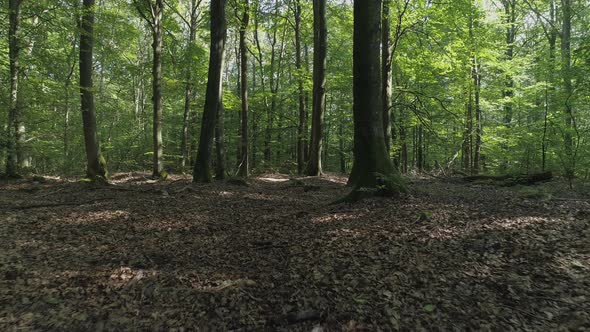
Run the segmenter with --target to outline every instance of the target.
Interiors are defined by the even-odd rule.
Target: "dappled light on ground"
[[[187,329],[206,330],[310,330],[319,325],[329,330],[423,329],[430,330],[573,330],[590,327],[590,252],[589,197],[584,192],[571,197],[559,191],[544,200],[523,199],[518,191],[488,186],[470,186],[454,182],[414,180],[410,193],[399,198],[376,198],[353,204],[328,204],[350,191],[344,185],[346,178],[334,176],[290,180],[288,176],[267,174],[261,179],[249,179],[249,187],[222,183],[195,185],[180,176],[167,181],[154,181],[142,173],[118,175],[116,184],[105,187],[57,180],[40,186],[29,181],[5,183],[0,196],[0,330],[70,330]]]

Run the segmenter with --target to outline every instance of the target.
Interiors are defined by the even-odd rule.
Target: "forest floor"
[[[249,186],[226,183],[192,186],[188,177],[177,177],[161,182],[151,181],[141,174],[117,174],[109,187],[95,187],[83,182],[46,177],[44,181],[21,180],[0,182],[0,330],[124,330],[345,331],[408,330],[590,330],[590,186],[579,184],[573,192],[560,180],[529,187],[504,187],[467,183],[457,179],[411,179],[409,193],[399,198],[374,198],[351,204],[328,204],[348,193],[343,178],[336,176],[290,180],[287,176],[269,175],[249,180]]]

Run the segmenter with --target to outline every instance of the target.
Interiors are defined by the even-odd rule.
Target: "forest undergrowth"
[[[248,185],[238,181],[193,186],[188,177],[173,176],[167,181],[151,181],[144,173],[115,174],[110,186],[94,186],[80,181],[48,178],[0,182],[0,330],[204,330],[334,331],[425,330],[590,330],[590,186],[578,183],[571,191],[566,182],[558,179],[534,186],[503,187],[452,179],[413,178],[409,184],[410,192],[398,198],[371,198],[352,204],[330,204],[347,193],[346,179],[334,175],[294,180],[285,175],[267,174],[248,181]]]

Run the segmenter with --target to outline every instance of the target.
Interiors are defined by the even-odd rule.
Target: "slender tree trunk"
[[[10,177],[17,176],[18,153],[17,150],[18,132],[20,117],[20,112],[18,103],[19,81],[19,55],[20,49],[19,42],[20,14],[20,7],[23,0],[9,0],[9,55],[10,77],[10,102],[8,116],[7,130],[8,134],[7,141],[7,148],[6,175]]]
[[[244,11],[241,21],[239,46],[240,48],[240,84],[241,106],[241,121],[240,144],[240,162],[238,171],[238,175],[242,177],[247,177],[249,174],[249,147],[248,138],[249,134],[248,127],[248,64],[246,37],[249,21],[249,0],[244,0]]]
[[[423,129],[422,125],[418,125],[417,128],[417,168],[420,173],[424,170],[424,150]]]
[[[356,188],[365,187],[375,187],[385,185],[391,191],[396,190],[400,183],[393,183],[392,177],[397,174],[388,155],[384,138],[382,109],[380,56],[381,40],[380,28],[381,20],[381,0],[369,1],[354,0],[354,34],[353,57],[353,105],[354,127],[354,161],[348,184]]]
[[[386,147],[389,155],[391,149],[391,109],[392,87],[392,52],[391,48],[390,7],[391,0],[383,0],[382,25],[382,45],[381,49],[382,87],[383,121],[383,125]]]
[[[341,119],[340,121],[339,119],[338,132],[339,156],[340,168],[340,172],[344,174],[346,171],[346,157],[344,149],[345,149],[344,138],[344,126]]]
[[[256,169],[257,165],[258,159],[257,159],[259,127],[258,120],[259,122],[259,116],[256,115],[259,113],[252,113],[252,151],[251,153],[252,167]],[[256,66],[256,62],[252,60],[252,91],[256,91],[256,72],[257,74]]]
[[[297,136],[297,160],[298,174],[303,174],[306,160],[306,156],[305,154],[307,141],[306,143],[307,132],[306,126],[307,115],[305,99],[304,82],[304,77],[302,68],[301,23],[301,12],[302,14],[301,0],[295,0],[294,14],[295,26],[295,57],[297,72],[298,89],[299,117]]]
[[[562,32],[561,45],[562,71],[564,98],[565,130],[564,138],[565,152],[565,174],[569,179],[573,178],[575,171],[575,159],[573,151],[573,137],[572,132],[574,131],[573,120],[573,110],[571,102],[571,98],[573,94],[573,90],[571,68],[571,38],[572,0],[561,0],[562,6]]]
[[[157,177],[162,176],[163,166],[163,152],[162,129],[162,57],[163,37],[162,14],[164,5],[163,0],[156,0],[152,6],[153,18],[152,30],[153,36],[153,66],[152,70],[153,82],[153,145],[154,151],[152,176]]]
[[[463,170],[469,172],[472,168],[472,142],[473,120],[473,96],[472,89],[473,88],[469,87],[467,94],[468,99],[466,103],[464,124],[463,141]]]
[[[482,115],[480,103],[481,78],[480,69],[480,65],[477,61],[477,59],[474,55],[473,60],[473,75],[474,89],[475,123],[475,148],[473,160],[473,165],[472,174],[478,174],[480,169],[481,152],[482,138],[483,133],[482,128]]]
[[[401,149],[400,153],[401,165],[401,172],[405,174],[408,172],[408,149],[407,138],[406,129],[404,124],[402,120],[399,123],[400,128],[399,129],[400,135],[399,140],[400,138]]]
[[[193,173],[193,182],[211,182],[211,170],[210,170],[212,146],[217,119],[217,114],[222,103],[222,76],[224,64],[224,58],[226,35],[226,18],[225,14],[226,0],[212,0],[210,6],[210,13],[211,20],[210,24],[211,36],[210,54],[207,86],[203,116],[198,150]]]
[[[185,77],[186,80],[185,85],[185,94],[182,131],[181,146],[181,153],[182,157],[181,162],[181,167],[184,169],[188,161],[188,146],[189,136],[190,112],[194,94],[194,84],[192,80],[192,71],[191,66],[187,66]],[[192,55],[193,45],[196,39],[196,35],[198,12],[198,4],[197,0],[191,0],[189,30],[189,34],[187,52],[189,59]]]
[[[304,127],[303,133],[304,131],[304,161],[306,165],[309,158],[309,145],[308,143],[310,139],[309,134],[309,113],[306,108],[305,116]],[[307,44],[304,44],[304,62],[305,68],[304,68],[306,75],[310,71],[309,48]],[[310,104],[309,99],[309,90],[306,90],[305,93],[304,102],[306,106]]]
[[[326,14],[326,0],[313,0],[314,16],[314,52],[313,85],[313,101],[312,118],[311,139],[309,151],[309,159],[307,163],[306,174],[309,176],[319,176],[322,172],[322,165],[321,161],[322,151],[323,119],[326,103],[326,95],[325,88],[326,80],[325,76],[326,68],[327,37]]]
[[[94,181],[102,181],[106,179],[106,163],[101,155],[97,132],[92,75],[93,71],[93,63],[92,59],[94,39],[93,35],[94,17],[94,0],[83,0],[83,13],[80,22],[80,45],[79,49],[80,53],[79,59],[81,106],[84,134],[85,147],[87,163],[87,176]]]
[[[506,42],[505,57],[506,61],[510,63],[513,59],[515,38],[516,36],[516,10],[517,0],[501,0],[504,8],[505,22],[506,26],[505,31],[505,44]],[[504,89],[502,92],[502,96],[505,100],[504,111],[504,122],[507,127],[511,126],[513,115],[512,98],[514,95],[514,80],[511,74],[507,74],[505,77]]]

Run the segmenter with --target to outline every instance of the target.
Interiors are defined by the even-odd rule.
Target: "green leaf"
[[[434,310],[435,312],[436,306],[432,304],[428,304],[423,307],[423,310],[429,313],[433,312]]]

